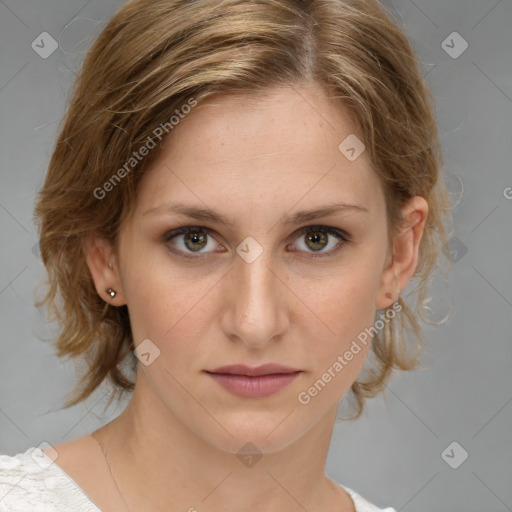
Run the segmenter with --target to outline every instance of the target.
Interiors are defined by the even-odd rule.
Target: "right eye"
[[[203,251],[204,248],[208,248],[208,237],[211,237],[211,231],[206,228],[195,226],[185,226],[168,231],[164,236],[164,241],[169,244],[171,240],[178,239],[177,243],[173,241],[171,245],[178,248],[176,249],[171,249],[172,252],[176,253],[185,258],[190,259],[201,258],[204,253],[213,252],[207,250]],[[220,247],[218,243],[214,242],[212,237],[212,241],[210,244],[210,249],[215,249],[215,247]],[[194,254],[198,254],[198,256],[194,256]]]

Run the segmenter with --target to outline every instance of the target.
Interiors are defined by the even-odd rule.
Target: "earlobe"
[[[126,303],[122,294],[122,289],[118,273],[112,261],[116,259],[110,243],[105,239],[97,237],[89,237],[85,243],[86,251],[86,262],[95,285],[96,290],[102,299],[111,304],[117,306],[122,305]]]
[[[380,288],[376,304],[376,308],[383,309],[389,307],[396,301],[401,290],[405,288],[415,272],[419,257],[419,249],[425,226],[428,213],[428,204],[424,198],[419,196],[413,196],[402,209],[402,225],[397,232],[393,244],[393,253],[391,262],[383,272]]]

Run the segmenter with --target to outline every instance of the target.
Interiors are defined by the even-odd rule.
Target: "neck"
[[[119,417],[97,431],[96,435],[105,447],[111,468],[120,491],[130,510],[176,510],[194,512],[204,510],[227,510],[226,503],[229,510],[270,512],[285,510],[339,510],[343,491],[325,476],[325,465],[336,413],[336,405],[304,435],[277,450],[270,449],[272,432],[249,446],[259,446],[252,454],[244,455],[250,449],[226,451],[200,437],[181,421],[172,412],[150,389],[150,384],[139,372],[131,402]],[[283,421],[293,421],[293,413],[289,417],[283,412]],[[351,510],[348,500],[346,510]],[[241,444],[233,441],[233,447]],[[331,506],[338,502],[337,509]]]

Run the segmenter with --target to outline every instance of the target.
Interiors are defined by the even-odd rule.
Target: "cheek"
[[[336,379],[344,390],[349,387],[362,368],[371,344],[371,339],[367,333],[367,329],[373,325],[375,310],[370,300],[372,295],[364,292],[361,288],[353,288],[345,287],[337,293],[333,293],[330,298],[324,297],[328,305],[318,314],[325,322],[329,328],[329,335],[324,338],[321,344],[315,343],[316,372],[319,376],[333,366],[339,356],[343,356],[343,372],[338,371],[342,379]]]
[[[321,286],[314,288],[315,293],[310,293],[306,303],[310,305],[315,314],[323,322],[314,321],[324,334],[322,343],[315,343],[314,349],[318,363],[316,370],[318,374],[322,374],[336,362],[338,356],[344,356],[342,378],[337,380],[343,388],[349,387],[359,374],[371,346],[370,328],[375,325],[376,299],[380,283],[382,262],[375,256],[380,253],[373,251],[368,251],[365,257],[361,252],[361,257],[352,265],[331,276],[329,280],[323,280]]]
[[[129,255],[125,259],[122,275],[123,279],[123,290],[129,311],[132,328],[136,345],[142,338],[161,338],[162,334],[171,329],[180,310],[185,307],[182,294],[183,285],[174,277],[169,276],[169,266],[164,264],[163,258],[159,251],[145,249],[143,244],[127,243],[123,248],[124,254]]]
[[[153,341],[160,349],[164,356],[176,345],[180,345],[180,354],[186,356],[188,350],[193,351],[193,340],[200,339],[200,331],[211,322],[210,316],[214,316],[211,294],[218,282],[218,277],[212,273],[189,271],[181,271],[169,263],[169,259],[163,250],[153,248],[145,250],[141,245],[134,245],[126,249],[132,251],[123,274],[123,288],[128,306],[135,344],[147,338]]]
[[[376,299],[380,283],[380,274],[376,271],[377,265],[372,267],[363,264],[355,266],[343,271],[340,275],[331,277],[317,294],[311,298],[311,303],[316,306],[320,318],[325,319],[326,324],[339,340],[345,340],[357,334],[360,330],[373,324],[374,320]]]

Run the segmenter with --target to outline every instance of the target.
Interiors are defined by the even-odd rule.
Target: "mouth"
[[[228,391],[235,395],[246,398],[263,398],[275,394],[292,383],[303,371],[273,363],[269,363],[258,367],[250,367],[243,365],[233,365],[216,368],[215,370],[205,370],[206,373],[221,386]]]

